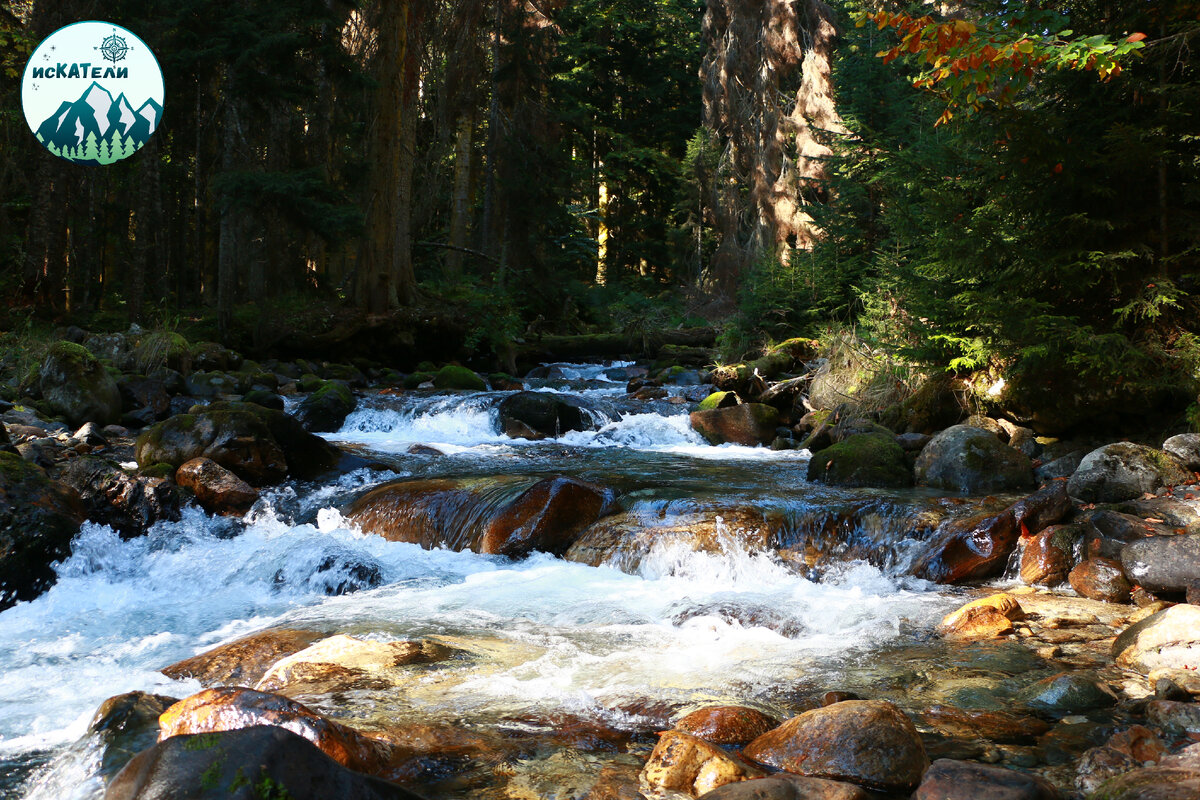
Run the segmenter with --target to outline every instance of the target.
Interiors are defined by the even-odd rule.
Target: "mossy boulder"
[[[705,411],[739,405],[743,402],[736,392],[728,391],[718,391],[709,395],[699,403],[697,411]]]
[[[241,355],[217,343],[211,342],[200,342],[192,345],[191,352],[193,364],[197,369],[211,371],[220,371],[235,370],[241,367],[243,359]]]
[[[1192,476],[1180,460],[1172,454],[1146,446],[1129,442],[1119,442],[1096,449],[1086,455],[1068,482],[1068,492],[1073,498],[1092,503],[1115,503],[1137,498],[1146,492],[1154,492],[1164,487],[1186,482]]]
[[[296,417],[307,430],[317,432],[331,432],[339,429],[349,414],[353,412],[356,406],[356,401],[353,394],[345,384],[335,381],[328,381],[302,402],[296,412]]]
[[[402,381],[403,388],[410,390],[418,389],[422,384],[433,381],[434,373],[424,371],[420,371],[409,374]]]
[[[298,388],[304,392],[315,392],[323,385],[325,381],[314,373],[306,373],[301,376],[297,382]]]
[[[195,458],[203,457],[211,459],[255,487],[279,482],[287,476],[308,477],[319,474],[336,466],[342,455],[337,448],[304,429],[300,422],[287,414],[250,403],[224,402],[191,409],[192,413],[176,415],[146,430],[137,440],[136,455],[139,465],[167,463],[177,467]]]
[[[692,412],[690,416],[691,426],[713,446],[728,443],[750,446],[768,445],[774,440],[779,422],[779,413],[773,406],[756,403],[744,403],[739,405]]]
[[[487,389],[485,381],[468,368],[455,365],[446,365],[439,370],[433,379],[434,387],[440,390],[458,390],[483,391]]]
[[[917,457],[914,469],[917,484],[969,494],[981,494],[1030,488],[1033,484],[1032,462],[1025,455],[1005,445],[994,435],[984,430],[966,425],[955,425],[935,435]]]
[[[283,411],[285,407],[283,398],[271,391],[257,389],[249,392],[243,397],[243,402],[253,403],[269,409]]]
[[[237,393],[243,384],[235,376],[219,371],[210,371],[206,372],[194,372],[186,378],[186,390],[189,395],[200,398],[212,398],[220,395]]]
[[[773,379],[790,370],[794,362],[792,356],[785,352],[775,351],[752,361],[747,364],[752,373],[756,372],[759,377],[766,379]]]
[[[786,354],[795,361],[804,362],[809,361],[815,358],[820,348],[820,344],[818,340],[801,337],[794,337],[774,345],[768,349],[768,355],[780,353]]]
[[[70,556],[70,544],[85,516],[84,507],[77,494],[69,488],[51,480],[41,468],[12,453],[0,452],[0,611],[20,601],[33,599],[53,584],[56,576],[51,564]]]
[[[162,331],[147,334],[141,337],[133,352],[133,360],[138,371],[149,372],[162,366],[187,374],[192,370],[192,359],[191,348],[186,338],[176,332]]]
[[[913,478],[903,450],[890,434],[874,432],[852,434],[842,441],[814,454],[808,464],[807,480],[833,485],[855,487],[905,487],[913,485]]]
[[[61,340],[51,346],[38,371],[38,379],[44,400],[57,413],[63,415],[72,426],[81,426],[84,422],[92,421],[102,425],[116,423],[120,418],[122,408],[120,392],[116,382],[101,363],[85,347]]]

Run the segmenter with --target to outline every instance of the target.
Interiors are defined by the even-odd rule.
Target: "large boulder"
[[[178,486],[163,478],[128,474],[109,461],[93,456],[82,456],[68,462],[58,473],[58,479],[75,490],[86,505],[88,519],[111,527],[125,537],[140,535],[159,520],[176,521],[180,519],[183,498]]]
[[[61,341],[51,346],[38,370],[41,394],[50,407],[65,417],[71,425],[77,427],[88,421],[94,421],[102,425],[119,422],[121,412],[121,396],[116,382],[99,361],[84,347],[69,342]]]
[[[1087,454],[1069,480],[1068,491],[1071,497],[1090,503],[1116,503],[1136,498],[1147,492],[1154,492],[1166,486],[1172,486],[1187,481],[1191,475],[1174,455],[1142,445],[1128,442],[1119,442],[1101,447]]]
[[[356,401],[353,394],[345,384],[333,381],[327,381],[318,389],[302,401],[296,412],[296,417],[307,430],[315,432],[333,432],[340,428],[349,414],[353,412],[356,406]]]
[[[531,432],[545,436],[556,437],[568,431],[584,431],[597,429],[598,425],[594,422],[590,407],[584,399],[576,396],[547,392],[522,391],[505,398],[498,406],[498,418],[501,431],[515,438],[524,438]]]
[[[911,790],[917,786],[929,764],[920,736],[913,724],[896,706],[885,701],[856,701],[852,700],[805,712],[751,742],[742,752],[749,758],[783,771],[856,783],[868,788],[885,791]]]
[[[1090,599],[1113,603],[1127,603],[1130,599],[1132,588],[1125,576],[1121,563],[1116,560],[1102,557],[1095,557],[1083,561],[1071,570],[1068,576],[1068,581],[1073,589],[1079,594]]]
[[[415,543],[430,549],[438,547],[520,557],[536,550],[558,554],[566,552],[580,532],[606,512],[611,499],[611,491],[584,481],[566,477],[545,478],[531,485],[524,479],[441,479],[393,482],[371,490],[351,503],[346,514],[359,528],[391,540]]]
[[[454,365],[446,365],[437,372],[433,379],[434,387],[441,390],[456,390],[485,391],[487,387],[483,379],[466,367]]]
[[[993,492],[1019,490],[1033,485],[1032,464],[1026,456],[1005,445],[994,435],[984,430],[966,425],[956,425],[939,432],[922,450],[915,463],[914,470],[917,484],[969,494],[984,494]]]
[[[1021,578],[1025,583],[1049,586],[1056,586],[1064,582],[1077,561],[1077,556],[1083,537],[1082,528],[1077,525],[1051,525],[1032,537],[1027,541],[1021,558],[1020,573]]]
[[[70,544],[85,516],[85,509],[75,491],[49,479],[41,468],[12,453],[0,452],[0,611],[18,602],[35,598],[55,581],[54,563],[65,559],[70,553]]]
[[[1053,785],[1038,775],[974,762],[945,759],[934,760],[911,800],[1059,800],[1060,795]]]
[[[104,800],[261,800],[274,798],[292,800],[420,800],[419,796],[387,781],[347,769],[301,736],[284,728],[261,725],[216,733],[174,736],[159,743],[134,757],[109,785]]]
[[[768,445],[775,437],[779,422],[779,413],[773,406],[757,403],[746,403],[738,405],[690,413],[690,425],[713,446],[728,443],[748,446]]]
[[[383,742],[369,737],[351,728],[323,717],[301,704],[282,696],[239,687],[220,687],[203,690],[172,705],[159,717],[160,741],[180,735],[230,731],[262,725],[270,725],[289,730],[307,739],[336,762],[351,769],[375,774],[383,771],[392,754],[391,748]]]
[[[1173,436],[1163,442],[1162,450],[1176,457],[1185,468],[1194,471],[1200,471],[1200,433],[1186,433]]]
[[[1130,626],[1117,637],[1112,646],[1112,655],[1118,666],[1145,674],[1161,669],[1194,669],[1200,662],[1200,605],[1179,604],[1158,612]]]
[[[251,403],[216,403],[209,406],[192,408],[192,413],[177,415],[155,425],[142,433],[137,440],[136,459],[142,467],[162,462],[177,467],[195,458],[209,458],[253,485],[261,486],[279,482],[289,474],[296,477],[310,477],[333,468],[341,458],[340,450],[309,432],[292,416]]]
[[[1190,587],[1200,586],[1200,533],[1190,535],[1154,536],[1131,542],[1122,548],[1120,558],[1125,573],[1130,580],[1151,591],[1184,592]]]
[[[897,443],[892,435],[881,433],[861,433],[851,435],[828,448],[814,453],[808,464],[807,480],[834,485],[856,487],[903,487],[912,485],[912,477],[903,448]]]
[[[743,745],[778,726],[778,721],[756,709],[743,706],[709,706],[690,713],[675,722],[674,728],[714,744],[723,745]]]
[[[961,419],[964,413],[960,396],[964,391],[963,382],[949,373],[943,373],[927,380],[910,396],[899,404],[886,411],[880,421],[902,433],[917,433],[930,435],[955,424]]]
[[[691,735],[678,731],[667,731],[661,735],[640,776],[642,782],[648,790],[655,792],[674,791],[697,797],[724,785],[762,776],[763,772],[717,746]]]
[[[134,691],[108,698],[98,709],[88,727],[88,733],[98,739],[102,749],[100,775],[107,782],[138,753],[154,745],[158,738],[158,716],[177,700],[171,697]]]

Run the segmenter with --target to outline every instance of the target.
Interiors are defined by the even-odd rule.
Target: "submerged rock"
[[[763,775],[762,771],[750,765],[728,752],[697,737],[678,731],[668,731],[662,733],[641,774],[641,781],[649,791],[673,790],[697,797],[724,785]]]
[[[289,629],[269,629],[240,638],[163,668],[162,673],[175,680],[194,678],[206,687],[229,685],[254,686],[272,665],[282,658],[302,650],[328,635],[313,631]]]
[[[1000,593],[970,602],[944,617],[938,629],[941,634],[953,638],[975,639],[980,638],[992,638],[1014,632],[1012,621],[1024,618],[1024,613],[1015,597],[1006,593]]]
[[[399,669],[406,666],[446,660],[455,652],[449,648],[429,640],[413,641],[379,642],[359,639],[343,635],[335,635],[321,640],[272,664],[254,688],[259,691],[292,694],[325,694],[363,687],[380,688],[403,683],[409,673]]]
[[[39,370],[39,383],[43,398],[57,412],[63,415],[73,427],[77,427],[88,421],[94,421],[102,425],[119,422],[122,407],[120,392],[115,381],[100,362],[85,347],[61,340],[51,346],[43,360]]]
[[[691,426],[713,446],[728,443],[750,446],[767,445],[775,438],[776,429],[779,425],[779,413],[773,406],[757,403],[745,403],[738,405],[692,412],[689,417]]]
[[[430,549],[438,547],[520,557],[536,550],[562,555],[571,545],[580,532],[600,517],[611,502],[611,491],[574,478],[558,477],[543,479],[531,485],[520,479],[440,479],[389,483],[368,492],[351,503],[346,516],[364,530],[394,541],[413,542]]]
[[[103,751],[100,767],[100,775],[106,783],[136,754],[154,745],[158,738],[158,718],[165,710],[176,702],[176,698],[136,691],[108,698],[97,710],[88,728],[88,733],[99,737]]]
[[[947,759],[934,760],[911,800],[1059,800],[1060,795],[1053,785],[1040,776],[1015,770],[972,762]]]
[[[1119,502],[1136,498],[1147,492],[1154,492],[1166,486],[1172,486],[1186,481],[1191,476],[1174,455],[1142,445],[1126,442],[1120,442],[1103,446],[1087,454],[1069,480],[1068,491],[1073,498],[1090,503],[1106,503]]]
[[[1042,679],[1020,691],[1015,698],[1031,709],[1057,714],[1067,714],[1092,709],[1109,707],[1116,704],[1116,698],[1095,672],[1065,672]]]
[[[929,764],[921,739],[911,721],[893,704],[883,701],[846,701],[803,713],[751,742],[743,751],[747,757],[775,768],[799,774],[853,782],[872,789],[890,791],[916,788]]]
[[[179,735],[215,733],[267,725],[285,729],[300,735],[314,744],[327,756],[343,766],[373,774],[384,771],[392,754],[388,746],[357,731],[321,716],[301,704],[282,696],[238,687],[222,687],[203,690],[170,706],[159,718],[160,742]]]
[[[917,484],[969,494],[983,494],[991,492],[1023,489],[1033,485],[1032,464],[1026,456],[1005,445],[994,435],[986,431],[966,425],[955,425],[938,433],[920,453],[913,468]]]
[[[703,795],[703,800],[868,800],[872,796],[861,787],[848,783],[820,778],[781,773],[775,775],[727,784]]]
[[[108,525],[125,537],[140,535],[159,520],[176,521],[180,519],[184,498],[177,485],[162,478],[128,474],[109,461],[98,457],[84,456],[67,463],[58,474],[59,480],[76,490],[87,507],[87,518],[100,524]]]
[[[743,745],[774,728],[780,723],[757,709],[741,706],[710,706],[690,713],[677,721],[674,728],[714,744],[723,745]]]
[[[922,720],[946,736],[971,739],[981,737],[997,743],[1028,744],[1051,729],[1049,724],[1033,716],[1002,711],[992,711],[976,709],[964,709],[946,705],[935,705],[922,713]]]
[[[56,576],[52,565],[70,556],[70,544],[85,517],[84,507],[75,490],[49,479],[41,468],[12,453],[0,452],[0,611],[22,600],[32,600],[54,583]]]
[[[912,475],[904,451],[891,434],[879,433],[858,433],[813,454],[808,465],[807,480],[840,486],[857,487],[904,487],[912,485]]]
[[[299,800],[418,800],[419,796],[394,784],[347,769],[300,735],[280,727],[253,726],[242,729],[195,735],[173,736],[135,756],[113,780],[105,795],[105,800]]]

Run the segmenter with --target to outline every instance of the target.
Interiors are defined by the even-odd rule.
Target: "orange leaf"
[[[1127,37],[1125,41],[1130,43],[1134,43],[1142,41],[1147,38],[1146,34],[1139,32],[1137,32]]]

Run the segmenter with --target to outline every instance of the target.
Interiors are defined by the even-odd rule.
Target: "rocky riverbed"
[[[795,341],[744,371],[613,363],[545,365],[526,376],[480,375],[455,365],[404,376],[377,366],[248,361],[224,348],[129,334],[57,344],[16,402],[0,406],[0,577],[5,595],[0,620],[0,797],[587,798],[1200,798],[1200,487],[1200,435],[1116,443],[1088,437],[1049,439],[1003,415],[969,414],[955,398],[933,393],[872,414],[828,392],[829,369],[809,342]]]

